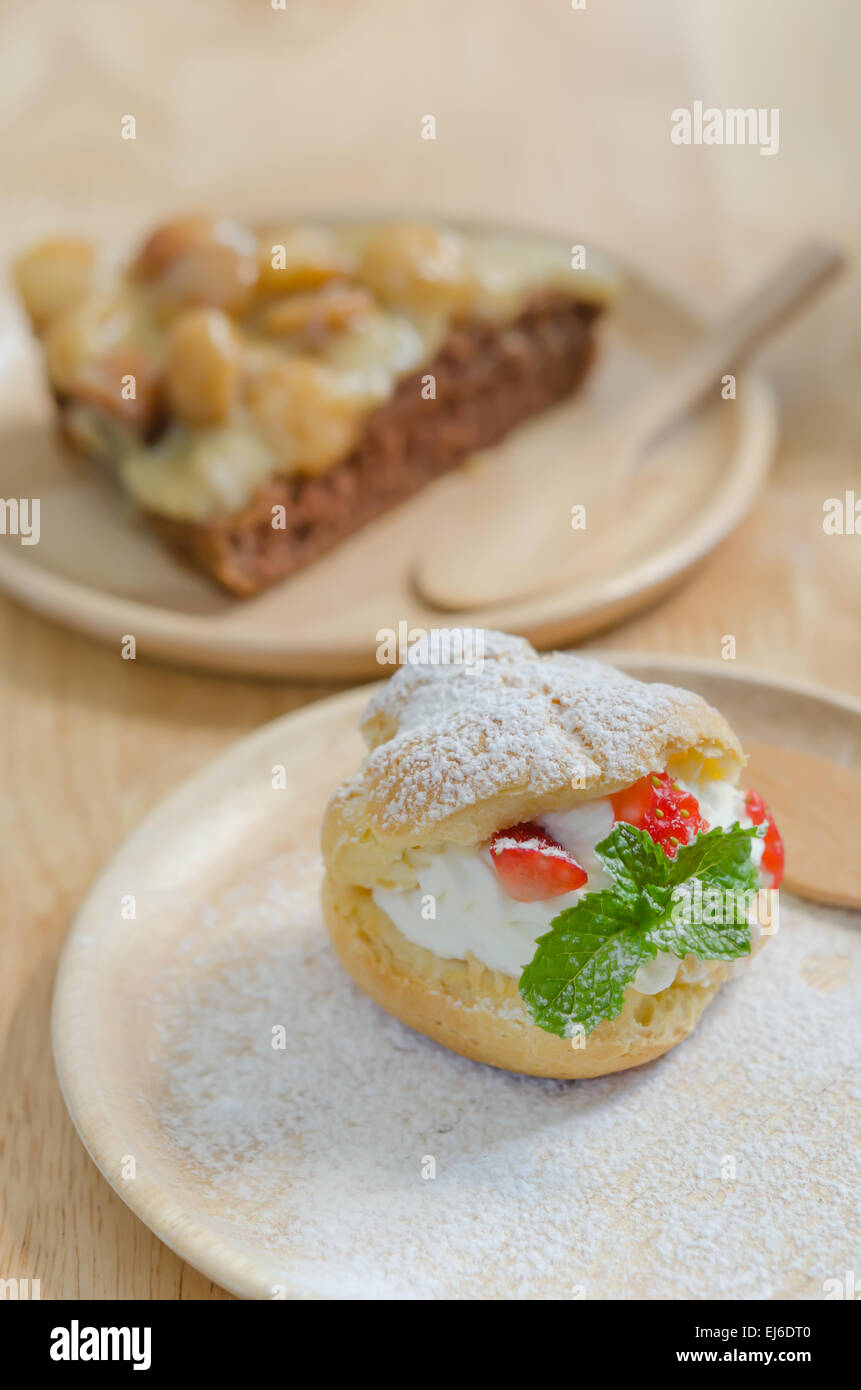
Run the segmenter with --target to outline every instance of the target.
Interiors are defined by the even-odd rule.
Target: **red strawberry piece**
[[[535,822],[528,822],[495,833],[490,842],[490,855],[503,887],[512,899],[519,902],[539,901],[566,894],[582,887],[587,881],[587,874],[558,842],[551,837]]]
[[[745,804],[748,815],[756,826],[766,823],[768,827],[764,840],[764,850],[760,865],[760,871],[771,876],[771,887],[775,888],[779,887],[784,871],[785,855],[783,842],[768,806],[757,792],[750,790],[746,796]]]
[[[684,791],[664,772],[653,772],[630,786],[610,796],[616,821],[624,821],[646,831],[670,858],[674,858],[680,844],[688,844],[702,831],[709,828],[700,811],[699,804],[694,796]]]

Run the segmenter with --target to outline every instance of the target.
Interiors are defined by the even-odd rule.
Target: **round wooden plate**
[[[564,1083],[517,1077],[466,1061],[396,1023],[357,991],[333,957],[319,913],[318,825],[326,798],[362,755],[355,723],[368,691],[354,690],[262,727],[184,785],[148,818],[109,864],[81,908],[64,948],[54,999],[53,1040],[58,1074],[70,1113],[93,1159],[124,1201],[174,1250],[225,1288],[249,1297],[823,1297],[823,1281],[851,1268],[850,1238],[859,1195],[845,1162],[859,1040],[861,957],[858,916],[781,897],[780,931],[738,978],[725,986],[690,1039],[654,1064],[592,1082]],[[720,668],[639,656],[618,662],[640,676],[688,685],[718,704],[747,740],[764,739],[861,767],[861,703]]]
[[[0,324],[0,498],[39,497],[42,535],[38,545],[23,546],[17,536],[0,535],[0,587],[26,606],[117,647],[128,633],[135,636],[138,654],[194,667],[266,676],[364,678],[376,675],[376,633],[405,621],[411,626],[440,626],[447,617],[420,600],[411,586],[417,558],[445,525],[445,479],[361,532],[297,576],[249,602],[230,598],[165,552],[122,497],[91,469],[66,457],[56,441],[52,406],[42,382],[37,350],[20,318],[7,303]],[[777,436],[773,397],[754,376],[739,374],[736,400],[722,401],[717,382],[714,403],[655,451],[633,506],[615,520],[613,537],[589,583],[492,611],[492,626],[523,633],[540,646],[568,644],[638,609],[672,585],[740,522],[762,487]],[[571,472],[576,494],[576,441],[685,351],[701,324],[665,291],[626,271],[620,300],[600,328],[601,359],[585,389],[568,402],[518,431],[500,449],[500,471],[527,469],[535,451],[552,451]],[[463,613],[458,625],[487,625],[487,614]]]

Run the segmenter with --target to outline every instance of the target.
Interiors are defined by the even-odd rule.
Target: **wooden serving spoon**
[[[419,557],[412,581],[422,598],[441,610],[459,612],[508,603],[567,586],[588,575],[596,550],[613,546],[613,528],[620,508],[632,505],[632,487],[649,449],[709,393],[719,392],[722,376],[833,278],[844,265],[838,250],[813,242],[798,249],[733,315],[712,330],[659,382],[594,433],[578,450],[570,472],[537,455],[517,478],[509,474],[502,488],[492,466],[463,469],[448,481],[446,524]],[[571,498],[579,502],[590,485],[592,492],[585,530],[571,529]]]
[[[861,773],[827,759],[772,745],[758,744],[749,749],[749,761],[744,774],[745,785],[755,788],[768,803],[784,841],[786,854],[785,888],[803,898],[836,907],[861,908]]]

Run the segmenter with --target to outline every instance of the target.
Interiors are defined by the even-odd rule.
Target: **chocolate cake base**
[[[275,477],[259,489],[243,511],[206,523],[183,522],[148,513],[146,519],[180,557],[210,575],[235,596],[251,596],[300,569],[346,537],[457,465],[468,454],[499,441],[510,429],[571,393],[587,371],[594,350],[591,326],[600,309],[555,293],[537,296],[514,323],[502,326],[473,318],[456,325],[433,360],[399,382],[391,399],[368,416],[359,444],[345,460],[315,477]],[[435,399],[422,398],[422,379],[435,377]],[[272,526],[275,507],[285,508],[287,527]]]

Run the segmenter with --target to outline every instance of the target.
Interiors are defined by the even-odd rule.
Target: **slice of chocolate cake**
[[[107,460],[148,521],[176,552],[237,595],[250,596],[301,568],[361,526],[576,388],[593,356],[593,322],[613,292],[611,277],[572,268],[566,247],[527,234],[458,233],[423,224],[292,226],[254,234],[235,223],[192,220],[163,227],[151,235],[129,268],[104,274],[86,242],[47,242],[18,260],[18,285],[43,349],[66,440],[78,451]]]

